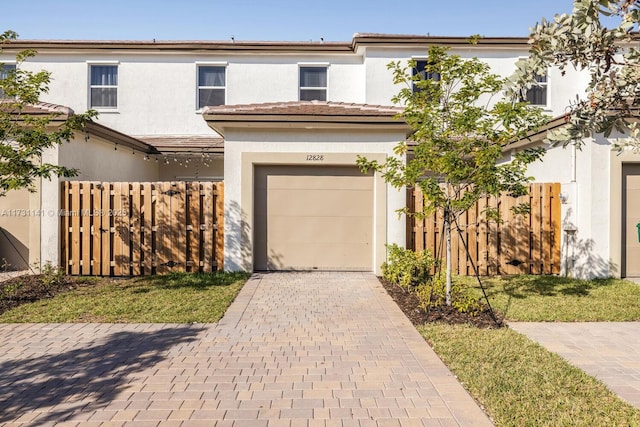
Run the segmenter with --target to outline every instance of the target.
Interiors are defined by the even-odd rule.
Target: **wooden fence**
[[[213,271],[223,269],[223,183],[203,182],[89,182],[69,181],[62,184],[62,265],[68,274],[77,275],[112,276],[131,276],[159,274],[175,271]]]
[[[474,275],[462,238],[468,245],[470,257],[478,268],[481,275],[513,274],[560,274],[560,248],[561,224],[560,183],[539,183],[530,185],[529,195],[517,198],[506,195],[496,198],[492,197],[480,200],[473,208],[459,217],[458,223],[462,236],[456,230],[452,231],[452,269],[455,275]],[[427,249],[435,253],[440,244],[443,231],[443,220],[441,214],[433,214],[421,220],[412,216],[408,217],[408,240],[407,247],[417,250]],[[419,189],[408,190],[408,207],[414,212],[421,211],[423,205],[423,195]],[[487,221],[484,213],[487,207],[496,208],[500,211],[502,223]],[[527,203],[530,207],[530,215],[514,214],[511,208],[522,203]]]

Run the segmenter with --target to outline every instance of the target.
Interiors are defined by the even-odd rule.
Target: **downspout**
[[[577,147],[575,143],[571,145],[571,163],[570,182],[569,186],[570,202],[572,214],[565,217],[570,222],[564,225],[564,229],[566,244],[565,276],[574,277],[575,271],[575,251],[577,236],[577,227],[576,223],[578,216],[577,207],[578,209],[577,164]]]
[[[577,148],[575,144],[576,143],[572,144],[571,155],[571,182],[574,183],[576,182],[577,170]]]

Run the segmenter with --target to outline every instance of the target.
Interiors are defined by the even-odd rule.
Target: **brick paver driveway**
[[[423,340],[370,273],[279,273],[253,275],[220,323],[203,325],[134,325],[86,324],[44,325],[0,324],[0,425],[155,426],[163,425],[248,426],[488,426],[490,421]]]

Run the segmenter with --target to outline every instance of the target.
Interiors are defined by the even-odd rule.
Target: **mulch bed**
[[[411,322],[417,326],[432,322],[441,322],[449,324],[469,324],[479,328],[495,328],[503,326],[501,318],[497,317],[501,325],[497,325],[487,308],[479,314],[474,316],[460,312],[451,307],[446,306],[432,307],[428,313],[419,306],[418,299],[415,294],[406,291],[400,287],[380,278],[380,281],[388,293]]]
[[[59,284],[43,284],[43,275],[23,275],[0,282],[0,314],[14,307],[44,299],[51,298],[60,293],[77,288],[82,283],[69,276],[64,276]]]

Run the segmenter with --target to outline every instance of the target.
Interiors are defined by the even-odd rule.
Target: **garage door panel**
[[[270,245],[268,256],[268,269],[279,270],[363,270],[363,265],[367,265],[370,261],[370,257],[366,254],[371,250],[370,246],[362,243],[344,244],[338,247],[331,243],[318,243],[313,245],[309,245],[303,242],[293,243]],[[351,262],[344,262],[348,260]]]
[[[362,206],[372,200],[373,195],[373,191],[330,190],[273,190],[269,189],[269,194],[268,215],[299,216],[335,216],[338,209],[340,216],[362,216]]]
[[[344,217],[310,217],[302,218],[280,217],[270,217],[267,241],[273,241],[291,243],[302,242],[306,244],[315,243],[331,243],[337,246],[343,243],[366,242],[370,236],[373,225],[371,218],[355,217],[346,218]]]
[[[268,177],[268,189],[284,189],[313,190],[341,190],[348,188],[355,190],[369,190],[371,187],[369,176],[356,172],[360,175],[352,175],[350,174],[327,177],[319,176],[301,176],[297,175],[271,176]],[[295,177],[295,179],[290,178]]]
[[[254,237],[254,264],[256,269],[282,270],[349,270],[372,271],[373,245],[374,212],[373,174],[364,175],[356,167],[290,166],[265,166],[255,168],[254,223],[256,227]]]

